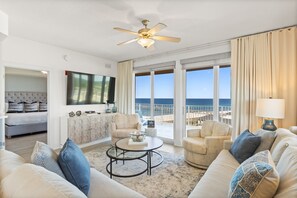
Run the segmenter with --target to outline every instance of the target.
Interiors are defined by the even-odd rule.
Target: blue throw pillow
[[[241,163],[253,155],[256,149],[257,149],[261,142],[261,137],[257,136],[256,136],[247,130],[246,130],[238,136],[232,145],[230,152],[239,163]]]
[[[86,195],[88,194],[90,186],[90,167],[88,162],[80,148],[71,140],[68,138],[63,147],[60,153],[58,158],[58,162],[67,180],[74,185],[79,189]]]

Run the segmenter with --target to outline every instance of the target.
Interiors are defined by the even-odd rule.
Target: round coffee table
[[[137,176],[144,173],[145,171],[149,175],[151,175],[151,170],[156,167],[160,165],[163,161],[163,157],[159,152],[155,151],[155,150],[159,148],[163,145],[163,141],[160,139],[156,137],[146,137],[145,140],[147,143],[147,145],[129,145],[128,143],[130,138],[126,138],[118,140],[115,144],[115,147],[108,149],[106,153],[109,158],[110,158],[110,162],[107,164],[106,169],[112,179],[112,176],[123,177],[130,177]],[[147,165],[146,169],[142,171],[132,175],[124,175],[114,174],[112,171],[112,164],[116,162],[118,161],[116,160],[123,160],[123,164],[125,160],[140,160],[146,163]],[[152,165],[152,158],[153,154],[159,155],[160,159],[156,164]],[[141,158],[144,158],[146,155],[146,160]]]

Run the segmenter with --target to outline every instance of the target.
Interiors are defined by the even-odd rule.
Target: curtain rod
[[[290,28],[297,27],[297,24],[293,24],[295,25],[281,27],[273,29],[260,32],[253,33],[245,35],[244,35],[237,37],[232,38],[229,40],[241,38],[243,37],[246,37],[259,34],[266,33],[270,33],[274,31],[279,30]]]

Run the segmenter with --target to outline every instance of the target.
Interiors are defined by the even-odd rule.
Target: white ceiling
[[[146,56],[204,44],[228,39],[240,36],[293,25],[297,25],[297,0],[192,0],[81,0],[0,0],[0,10],[9,15],[9,31],[10,35],[24,38],[50,44],[117,61]],[[160,32],[159,35],[182,37],[181,43],[155,42],[155,50],[151,51],[140,47],[137,43],[134,43],[123,46],[117,46],[116,44],[133,38],[134,36],[129,34],[123,33],[113,30],[113,27],[119,27],[136,31],[142,27],[141,20],[145,18],[151,20],[150,27],[160,22],[165,23],[168,27]]]

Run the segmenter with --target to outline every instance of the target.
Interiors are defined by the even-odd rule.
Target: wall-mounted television
[[[95,104],[99,104],[114,103],[115,87],[115,78],[113,77],[91,74],[77,72],[71,71],[66,71],[67,79],[67,105],[76,105]]]

